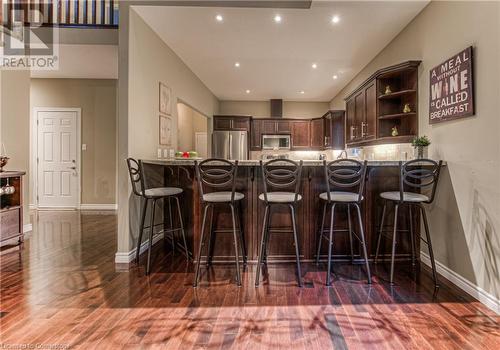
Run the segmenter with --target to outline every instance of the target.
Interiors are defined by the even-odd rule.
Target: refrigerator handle
[[[229,158],[231,161],[232,157],[232,136],[230,132],[229,134]]]

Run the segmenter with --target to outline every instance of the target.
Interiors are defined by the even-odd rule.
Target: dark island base
[[[182,212],[190,250],[196,254],[200,241],[202,214],[202,208],[193,165],[169,165],[145,164],[146,173],[155,175],[150,177],[150,186],[179,186],[185,190],[181,202]],[[305,166],[303,170],[302,187],[303,199],[297,213],[301,259],[305,262],[315,260],[324,201],[319,200],[319,194],[326,191],[323,168],[319,166]],[[241,217],[247,248],[249,263],[256,263],[262,228],[265,204],[257,198],[262,191],[262,177],[259,166],[239,166],[236,191],[244,193],[245,197],[241,202]],[[393,191],[398,189],[398,166],[369,166],[362,212],[368,252],[370,259],[374,258],[383,205],[379,195],[382,191]],[[271,232],[268,250],[268,263],[295,261],[295,256],[289,209],[284,206],[272,208],[271,229],[285,232]],[[213,262],[234,262],[234,251],[230,209],[228,205],[217,205],[214,211],[213,226],[216,235],[215,240]],[[409,217],[408,209],[403,207],[399,216],[396,254],[396,260],[411,260],[411,244],[409,232]],[[333,261],[347,261],[351,260],[348,232],[334,232]],[[386,237],[382,239],[380,260],[390,260],[392,229],[394,218],[393,206],[389,205],[386,220]],[[347,229],[347,206],[341,206],[336,209],[335,220],[335,229]],[[362,262],[361,244],[353,237],[354,262]],[[417,238],[420,231],[420,217],[414,210],[413,221]],[[354,231],[359,232],[355,208],[350,208]],[[323,241],[320,259],[327,260],[327,243]],[[165,225],[169,224],[167,207],[164,207]],[[420,240],[416,238],[416,253],[418,258],[420,249]],[[329,212],[328,210],[325,230],[329,229]],[[202,261],[205,260],[207,244],[202,254]],[[174,224],[177,218],[173,214]]]

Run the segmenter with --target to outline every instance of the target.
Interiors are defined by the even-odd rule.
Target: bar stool
[[[195,271],[193,286],[197,288],[202,253],[202,249],[205,244],[205,228],[207,213],[210,208],[212,217],[215,205],[229,205],[231,212],[233,237],[234,241],[237,285],[241,287],[241,280],[239,260],[238,238],[237,231],[240,233],[241,246],[243,258],[243,263],[247,264],[247,257],[246,248],[243,231],[240,224],[240,213],[235,210],[236,205],[244,198],[244,194],[235,191],[238,160],[235,160],[234,164],[224,159],[209,158],[199,163],[195,160],[195,165],[202,205],[204,207],[200,240]],[[213,255],[212,248],[214,232],[210,226],[210,232],[208,236],[209,241],[209,245],[207,253],[207,267],[210,263]],[[212,191],[205,194],[204,187],[208,189],[226,189],[230,188],[230,191]],[[238,225],[236,225],[236,215],[238,218]]]
[[[420,239],[428,245],[435,288],[439,287],[437,278],[436,269],[430,234],[426,213],[423,204],[429,204],[433,202],[439,178],[442,161],[437,162],[429,159],[417,159],[404,163],[399,161],[399,191],[384,192],[379,195],[385,201],[384,204],[377,243],[375,258],[377,264],[379,251],[386,211],[387,202],[393,202],[395,205],[394,223],[392,239],[391,267],[390,274],[390,283],[392,286],[393,282],[397,229],[399,208],[404,205],[409,207],[410,234],[412,253],[412,264],[415,265],[415,241],[413,229],[413,224],[412,209],[415,207],[421,211],[426,235],[426,240],[422,239],[419,234]],[[427,195],[420,193],[423,189],[431,193]]]
[[[264,164],[261,159],[260,164],[262,175],[264,192],[259,195],[259,200],[264,201],[266,205],[265,209],[261,240],[256,273],[255,286],[259,287],[260,269],[262,262],[267,260],[267,246],[269,241],[270,231],[270,210],[272,205],[284,205],[289,207],[292,220],[292,228],[294,237],[297,271],[298,286],[302,287],[301,271],[299,254],[298,233],[296,221],[296,211],[298,204],[303,197],[299,194],[300,190],[302,167],[303,163],[302,160],[298,163],[288,159],[274,159]],[[276,191],[268,192],[268,187],[280,190],[293,189],[293,192],[281,191]]]
[[[143,198],[143,202],[141,212],[141,218],[137,243],[136,254],[136,263],[139,264],[140,250],[143,231],[149,227],[144,227],[148,203],[151,199],[153,203],[151,212],[150,231],[148,247],[148,255],[146,269],[146,276],[150,273],[151,252],[153,237],[156,205],[157,201],[167,199],[169,204],[171,199],[175,199],[180,224],[179,228],[162,229],[163,234],[171,233],[173,242],[175,232],[180,231],[182,236],[186,258],[189,260],[189,254],[187,246],[179,200],[178,196],[184,192],[181,188],[171,187],[146,188],[146,182],[143,164],[141,160],[138,161],[132,158],[128,158],[127,163],[133,191],[136,196]],[[170,217],[171,222],[172,224],[172,217]]]
[[[325,159],[323,163],[326,187],[327,191],[320,194],[319,197],[324,202],[322,219],[316,258],[316,264],[319,264],[319,260],[323,236],[328,242],[328,255],[326,285],[330,285],[331,281],[331,263],[333,240],[333,232],[348,231],[350,244],[351,258],[353,260],[353,253],[352,234],[356,237],[362,245],[365,262],[368,283],[371,284],[371,276],[365,239],[363,222],[361,214],[360,205],[364,199],[363,195],[367,166],[367,161],[361,162],[351,159],[338,159],[327,164]],[[346,207],[348,215],[348,230],[334,230],[335,218],[335,211],[336,207],[341,205]],[[352,205],[356,208],[360,230],[360,236],[353,232],[350,213]],[[330,206],[331,215],[330,220],[329,236],[327,238],[324,234],[325,219],[328,206]],[[355,191],[335,191],[334,188],[345,189],[350,189]]]

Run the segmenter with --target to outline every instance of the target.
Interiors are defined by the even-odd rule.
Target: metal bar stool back
[[[349,235],[349,239],[351,256],[351,260],[354,261],[353,243],[352,239],[353,235],[358,239],[362,247],[367,275],[368,283],[371,283],[371,276],[367,252],[363,223],[360,206],[364,198],[364,190],[367,168],[367,161],[362,162],[352,159],[338,159],[327,163],[325,159],[323,163],[326,187],[326,192],[320,194],[320,199],[324,200],[323,210],[316,257],[316,263],[319,264],[322,242],[322,237],[328,241],[328,253],[327,268],[326,285],[330,285],[331,281],[332,247],[333,249],[333,233],[338,232],[347,231]],[[347,210],[348,224],[348,230],[334,229],[335,223],[335,209],[341,205],[345,206]],[[360,229],[359,235],[353,231],[351,219],[351,207],[355,207],[358,218],[359,229]],[[325,236],[325,221],[328,208],[330,206],[330,227],[328,231],[328,236]]]
[[[182,188],[172,187],[166,187],[148,188],[143,163],[141,160],[137,160],[128,157],[127,162],[133,193],[137,196],[143,199],[138,237],[136,251],[136,263],[139,264],[140,253],[142,241],[142,237],[144,230],[149,228],[150,231],[148,245],[148,255],[146,269],[146,275],[150,273],[152,243],[154,234],[156,206],[158,200],[167,200],[170,208],[171,206],[171,199],[175,200],[177,208],[177,212],[179,220],[179,228],[172,227],[172,210],[169,211],[171,225],[170,229],[162,230],[163,234],[171,233],[174,250],[176,248],[175,239],[175,233],[180,231],[182,236],[183,242],[184,253],[189,261],[189,256],[181,211],[180,206],[179,197],[183,192]],[[151,219],[149,227],[145,227],[145,222],[148,204],[150,200],[154,203],[151,209]]]
[[[239,204],[245,195],[236,191],[236,182],[238,166],[238,159],[233,163],[224,159],[210,158],[199,162],[195,161],[196,174],[198,183],[200,196],[203,207],[203,215],[200,242],[198,249],[197,261],[195,271],[193,286],[196,287],[198,282],[202,253],[202,249],[205,244],[205,240],[208,239],[207,259],[206,262],[209,267],[213,256],[213,246],[215,238],[215,233],[212,227],[215,205],[229,205],[231,210],[232,226],[232,230],[235,250],[236,276],[238,286],[241,286],[241,280],[239,256],[238,240],[240,240],[243,259],[243,263],[246,264],[247,260],[246,246],[241,221],[240,208]],[[207,214],[210,209],[210,216],[209,235],[205,238],[205,229],[207,218]]]
[[[259,195],[259,199],[266,204],[264,215],[263,225],[256,272],[255,286],[259,286],[261,264],[267,261],[267,247],[270,235],[270,219],[271,215],[270,211],[272,205],[286,205],[290,210],[294,240],[296,259],[298,286],[302,288],[302,283],[300,261],[299,251],[298,230],[296,216],[297,205],[302,199],[301,191],[302,168],[303,164],[302,160],[298,162],[287,159],[275,159],[265,163],[260,160],[260,166],[262,174],[263,188],[264,192]]]
[[[418,236],[428,246],[435,288],[439,287],[438,283],[435,263],[427,217],[423,204],[431,204],[434,200],[436,191],[440,175],[440,171],[442,166],[442,161],[437,162],[430,159],[417,159],[403,163],[399,161],[399,187],[398,191],[383,192],[379,195],[385,201],[382,213],[382,217],[380,225],[375,257],[375,262],[377,264],[381,240],[384,230],[384,223],[386,212],[387,202],[394,202],[394,225],[392,231],[392,241],[390,283],[393,284],[395,253],[397,243],[396,238],[398,222],[398,213],[401,206],[407,205],[409,213],[409,226],[412,254],[412,264],[414,267],[416,258],[415,237],[413,226],[413,207],[421,212],[426,236],[425,240]]]

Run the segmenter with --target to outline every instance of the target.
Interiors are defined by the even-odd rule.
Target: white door
[[[78,112],[73,110],[57,110],[51,111],[47,110],[37,112],[38,129],[37,134],[37,165],[38,169],[37,178],[38,207],[67,208],[77,208],[79,204],[79,187],[80,179],[79,174],[78,145],[79,139],[77,134],[78,128]]]
[[[208,142],[207,133],[205,132],[196,132],[195,135],[195,149],[198,154],[199,157],[203,158],[207,158],[208,156]]]

